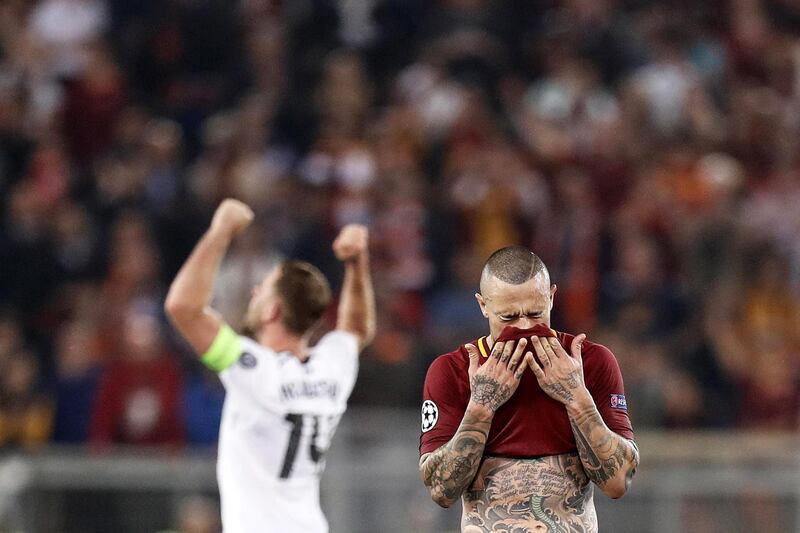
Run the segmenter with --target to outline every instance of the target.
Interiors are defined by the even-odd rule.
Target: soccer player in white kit
[[[254,216],[248,205],[228,198],[217,208],[211,224],[172,283],[164,306],[173,324],[208,366],[218,372],[226,391],[220,434],[217,469],[224,533],[283,532],[325,533],[329,528],[319,504],[319,478],[324,466],[324,456],[357,377],[359,351],[373,338],[375,326],[375,304],[369,269],[367,228],[354,224],[344,227],[332,245],[337,258],[344,262],[345,272],[335,330],[324,335],[315,346],[309,347],[309,339],[332,298],[327,280],[313,265],[299,261],[282,262],[253,291],[245,321],[256,340],[236,334],[210,306],[213,284],[222,259],[233,237],[250,224]]]

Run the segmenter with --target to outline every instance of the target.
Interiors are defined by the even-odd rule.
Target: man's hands
[[[217,232],[221,232],[231,237],[235,236],[249,225],[253,220],[254,214],[250,207],[241,201],[229,198],[224,200],[218,207],[213,217],[211,224],[211,230]]]
[[[510,398],[517,389],[526,366],[535,364],[531,352],[525,353],[525,348],[528,343],[526,339],[522,339],[515,344],[513,341],[495,343],[487,361],[482,365],[478,364],[480,356],[476,347],[470,343],[465,346],[469,355],[469,373],[471,392],[470,402],[489,410],[492,414]]]
[[[541,388],[552,398],[566,405],[585,398],[589,394],[584,382],[581,348],[586,336],[582,334],[575,337],[571,344],[571,355],[566,352],[556,338],[531,337],[531,342],[538,358],[538,362],[531,358],[529,365],[533,371]]]
[[[581,348],[586,336],[582,334],[574,338],[571,345],[571,355],[566,352],[556,338],[539,337],[535,336],[518,341],[496,342],[487,362],[480,366],[479,361],[480,356],[476,347],[470,343],[465,346],[470,356],[469,373],[471,392],[471,402],[494,412],[510,398],[516,390],[527,366],[533,371],[542,390],[552,398],[566,405],[586,399],[589,394],[584,382]],[[536,356],[525,350],[529,345],[533,346]]]
[[[337,237],[334,241],[332,246],[337,259],[341,261],[350,261],[358,258],[368,247],[368,230],[366,226],[358,224],[349,224],[344,226]]]

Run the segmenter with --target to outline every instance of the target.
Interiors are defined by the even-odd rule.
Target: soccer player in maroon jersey
[[[575,336],[550,330],[550,316],[556,290],[542,261],[523,246],[502,247],[488,259],[481,276],[478,303],[489,324],[490,334],[436,359],[428,369],[423,394],[420,474],[434,501],[447,508],[461,496],[463,504],[462,533],[497,532],[598,532],[592,482],[613,499],[625,495],[640,458],[628,416],[622,378],[616,359],[606,347],[586,340],[585,334]]]

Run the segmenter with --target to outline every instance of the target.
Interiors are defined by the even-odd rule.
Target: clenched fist
[[[226,232],[232,237],[240,232],[250,224],[254,218],[254,214],[250,207],[240,201],[228,198],[224,200],[218,207],[213,217],[211,225],[212,230]]]
[[[347,224],[340,232],[333,244],[333,250],[337,258],[341,261],[349,261],[354,259],[367,250],[368,246],[368,230],[366,226],[358,224]]]

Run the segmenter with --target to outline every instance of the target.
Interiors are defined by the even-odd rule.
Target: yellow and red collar
[[[489,353],[489,350],[486,344],[486,341],[487,337],[486,336],[482,337],[478,340],[478,347],[482,357],[487,358]]]

